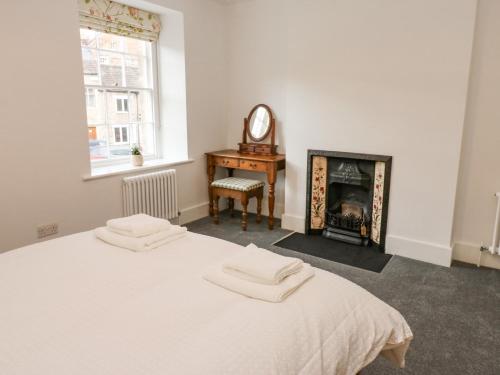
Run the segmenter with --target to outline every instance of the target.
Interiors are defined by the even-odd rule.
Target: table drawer
[[[241,159],[239,168],[242,169],[255,171],[266,172],[267,170],[267,163],[265,162],[254,161],[248,160],[242,160]]]
[[[238,168],[240,162],[238,159],[230,158],[219,157],[215,157],[215,164],[218,166],[230,168]]]

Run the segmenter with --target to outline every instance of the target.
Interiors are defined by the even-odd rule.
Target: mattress
[[[207,282],[201,276],[206,268],[242,250],[241,246],[222,240],[193,233],[150,252],[137,253],[106,244],[95,238],[92,232],[83,232],[11,251],[0,255],[0,374],[18,375],[43,374],[60,375],[117,374],[121,375],[214,374],[355,374],[382,353],[399,366],[404,366],[404,356],[412,337],[411,330],[400,313],[357,285],[332,273],[315,268],[315,276],[282,303],[270,303],[245,297]]]

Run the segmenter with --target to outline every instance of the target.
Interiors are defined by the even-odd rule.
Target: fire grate
[[[371,224],[371,220],[365,215],[361,217],[351,213],[347,214],[343,214],[339,212],[335,213],[327,209],[326,218],[326,224],[331,227],[335,227],[360,233],[363,225],[367,228],[369,228]]]

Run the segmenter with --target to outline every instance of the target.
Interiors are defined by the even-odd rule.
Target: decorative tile
[[[323,229],[325,217],[326,193],[327,158],[320,156],[314,156],[312,163],[312,172],[311,179],[312,177],[311,188],[311,221],[310,225],[311,229]]]
[[[374,190],[373,198],[372,215],[371,240],[377,244],[380,244],[380,237],[381,225],[383,210],[384,181],[385,179],[385,162],[376,162],[375,165]]]

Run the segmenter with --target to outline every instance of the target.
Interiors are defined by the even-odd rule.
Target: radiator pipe
[[[495,222],[493,232],[492,244],[489,250],[491,254],[495,254],[496,253],[500,254],[500,248],[498,247],[497,246],[499,230],[500,210],[500,192],[498,192],[494,195],[497,199],[497,207],[496,211]]]

